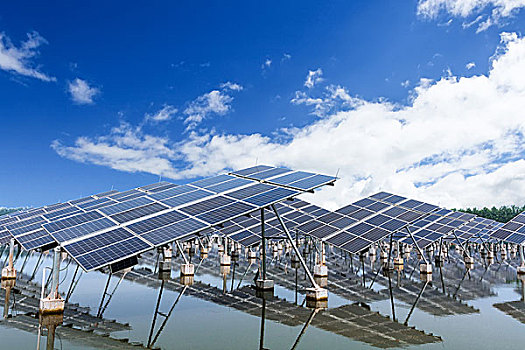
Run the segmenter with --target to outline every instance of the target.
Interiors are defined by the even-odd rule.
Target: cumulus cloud
[[[510,17],[516,14],[521,8],[525,7],[525,0],[419,0],[417,8],[418,15],[427,18],[436,19],[440,13],[446,13],[456,17],[466,18],[478,14],[487,9],[492,12],[488,15],[479,15],[471,22],[464,25],[464,27],[469,27],[478,23],[477,33],[483,31],[494,25],[499,23],[501,19]]]
[[[359,198],[380,190],[390,191],[449,207],[484,206],[511,204],[525,205],[525,114],[525,40],[512,33],[503,33],[501,46],[493,57],[488,74],[468,77],[446,76],[436,81],[421,80],[411,92],[410,104],[396,105],[382,99],[370,101],[351,96],[345,88],[333,86],[316,99],[306,100],[314,110],[320,104],[348,103],[346,107],[324,114],[306,127],[287,130],[286,138],[258,134],[235,134],[211,132],[204,133],[192,132],[183,139],[175,141],[146,134],[125,124],[102,137],[94,138],[79,137],[70,147],[56,140],[52,146],[60,155],[77,161],[108,166],[117,170],[150,172],[177,179],[211,175],[224,170],[243,168],[258,162],[319,172],[334,175],[338,172],[340,178],[334,188],[327,188],[305,198],[331,209],[339,207]]]
[[[477,66],[476,65],[474,62],[470,62],[466,64],[466,69],[469,70]]]
[[[100,91],[98,88],[89,86],[88,82],[77,77],[76,79],[68,83],[68,90],[70,94],[73,101],[78,104],[90,104],[94,103],[94,97],[100,93]]]
[[[38,48],[43,44],[47,44],[47,42],[38,32],[32,32],[27,34],[27,40],[23,42],[17,47],[4,33],[0,33],[0,69],[23,76],[35,78],[47,82],[57,80],[53,77],[41,72],[38,66],[35,66],[33,60],[39,53]]]
[[[174,115],[178,112],[178,109],[170,105],[165,105],[165,106],[155,113],[153,114],[145,114],[145,121],[148,121],[159,122],[171,120]]]
[[[313,71],[309,70],[305,81],[304,86],[310,89],[314,87],[316,84],[321,82],[325,79],[322,78],[323,73],[321,68],[317,68],[319,69]]]
[[[211,115],[216,115],[223,116],[231,110],[231,102],[233,101],[233,97],[229,93],[229,91],[240,91],[244,88],[240,85],[232,82],[228,82],[221,85],[221,90],[213,90],[200,96],[193,100],[183,112],[185,116],[184,122],[187,126],[187,130],[193,129],[205,119]]]

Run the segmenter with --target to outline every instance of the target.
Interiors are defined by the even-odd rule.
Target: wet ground
[[[186,285],[179,278],[180,257],[173,257],[171,273],[158,274],[156,253],[144,254],[131,272],[111,274],[99,272],[83,274],[67,259],[62,261],[59,292],[68,302],[63,317],[39,319],[37,312],[41,289],[43,268],[52,266],[51,255],[20,253],[15,264],[19,275],[15,285],[4,284],[1,293],[0,348],[117,349],[149,347],[167,349],[181,348],[196,349],[342,349],[399,348],[422,349],[525,349],[525,304],[522,298],[522,284],[516,275],[517,259],[497,260],[489,266],[478,255],[474,270],[467,271],[460,257],[452,251],[441,269],[435,266],[432,281],[421,281],[415,252],[401,270],[385,275],[380,268],[380,262],[368,256],[362,260],[332,251],[327,255],[329,300],[326,308],[313,308],[306,305],[304,290],[309,284],[303,268],[293,269],[288,255],[283,254],[268,258],[268,275],[276,284],[273,295],[258,295],[252,287],[259,262],[247,260],[242,249],[238,259],[228,268],[220,267],[217,249],[215,245],[206,259],[201,259],[198,254],[192,257],[196,272],[193,283]],[[313,257],[307,256],[308,265],[313,266]],[[4,251],[0,263],[4,263],[7,255]],[[108,279],[107,293],[101,302]]]

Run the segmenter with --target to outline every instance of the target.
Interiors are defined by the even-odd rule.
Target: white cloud
[[[474,62],[470,62],[466,64],[466,69],[469,70],[477,66],[476,65]]]
[[[410,81],[408,80],[404,80],[406,81],[401,82],[401,86],[405,88],[409,87],[410,83]]]
[[[319,69],[313,71],[311,70],[308,72],[304,86],[308,88],[313,88],[316,84],[321,82],[325,79],[322,78],[323,73],[321,68],[317,68]]]
[[[266,58],[264,62],[263,63],[262,65],[261,63],[261,69],[265,70],[266,69],[270,68],[272,63],[272,60],[268,58]]]
[[[38,49],[42,44],[47,44],[46,40],[36,32],[27,33],[28,39],[21,43],[19,47],[15,46],[11,41],[4,33],[0,33],[0,69],[21,75],[38,79],[47,82],[57,80],[53,77],[41,72],[38,66],[35,67],[32,59],[39,54]]]
[[[178,112],[177,108],[174,107],[170,105],[165,105],[165,106],[154,114],[145,114],[145,121],[151,121],[158,122],[171,120],[174,115]]]
[[[77,78],[68,84],[68,90],[71,95],[73,101],[78,104],[92,104],[94,97],[100,93],[99,89],[94,87],[90,87],[86,81],[79,78]]]
[[[487,9],[491,10],[491,15],[480,15],[473,21],[464,25],[464,27],[469,27],[476,23],[480,23],[477,29],[477,33],[487,29],[491,26],[499,23],[501,19],[510,17],[516,14],[521,8],[525,7],[525,0],[419,0],[417,8],[417,12],[420,16],[432,19],[437,18],[440,13],[444,12],[456,17],[466,18],[478,14]]]
[[[238,84],[230,82],[227,82],[221,85],[221,90],[214,90],[208,93],[203,94],[190,103],[186,109],[183,112],[186,117],[183,123],[187,124],[187,130],[193,129],[205,119],[209,116],[214,114],[217,115],[222,116],[231,110],[231,102],[233,101],[233,97],[228,94],[229,91],[240,91],[244,88]]]
[[[236,83],[233,83],[228,81],[228,82],[221,84],[220,87],[224,89],[228,89],[234,91],[242,91],[243,89],[244,88],[240,85]]]
[[[502,37],[501,47],[493,58],[488,74],[468,77],[446,76],[437,81],[422,79],[413,91],[408,105],[396,105],[384,100],[369,101],[350,96],[345,87],[329,86],[320,97],[310,97],[303,93],[296,97],[315,109],[317,105],[329,104],[334,112],[328,113],[305,127],[286,130],[286,134],[278,137],[255,134],[202,133],[192,132],[184,139],[176,141],[144,134],[139,130],[124,125],[103,137],[93,138],[79,137],[71,147],[55,141],[52,146],[60,155],[77,161],[102,165],[125,171],[140,171],[158,174],[177,179],[211,175],[226,169],[238,169],[258,162],[320,172],[333,175],[339,170],[339,179],[334,188],[327,188],[304,198],[333,209],[379,190],[386,190],[449,207],[484,206],[511,204],[525,205],[525,80],[525,40],[514,34],[504,33]],[[338,104],[347,106],[339,109]]]
[[[284,53],[282,59],[281,57],[281,62],[284,62],[289,60],[293,57],[289,54],[287,53]]]

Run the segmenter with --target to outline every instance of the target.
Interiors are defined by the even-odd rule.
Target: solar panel
[[[294,190],[287,189],[283,188],[276,188],[271,190],[251,197],[244,199],[244,201],[262,207],[291,197],[300,193]]]
[[[137,254],[140,252],[153,248],[154,247],[137,237],[133,237],[126,240],[117,242],[117,243],[94,250],[79,256],[77,256],[70,254],[80,265],[88,271],[94,270],[104,266],[124,259]]]
[[[193,182],[190,184],[193,186],[201,188],[205,188],[209,186],[215,185],[229,180],[235,179],[235,177],[229,175],[223,174],[221,175],[220,175]]]
[[[110,217],[114,220],[121,224],[130,221],[143,217],[162,211],[168,209],[168,207],[159,203],[152,203],[147,205],[129,210],[118,214],[111,215]]]
[[[162,181],[160,182],[159,182],[143,186],[139,187],[141,189],[147,191],[157,189],[157,188],[161,188],[167,185],[170,185],[171,183],[163,181]],[[110,196],[114,198],[116,197]],[[133,191],[135,190],[130,190]],[[127,192],[129,192],[128,190]],[[122,193],[124,193],[123,191]]]
[[[56,245],[56,243],[50,235],[43,229],[39,229],[35,231],[26,235],[20,236],[16,238],[17,242],[26,250],[30,250],[40,248],[44,246],[51,245]]]
[[[244,176],[246,176],[264,171],[270,169],[274,168],[274,167],[263,165],[259,165],[257,166],[251,167],[233,172],[233,174]]]
[[[236,202],[227,205],[207,212],[196,216],[197,218],[206,222],[211,225],[215,225],[225,221],[232,217],[248,213],[257,209],[257,207],[240,202]]]
[[[108,206],[98,209],[101,212],[109,216],[115,214],[119,213],[135,208],[149,204],[153,202],[151,199],[144,197],[140,197],[133,199],[119,203]]]
[[[115,226],[117,225],[114,222],[107,218],[102,218],[87,222],[86,222],[51,233],[52,237],[60,243],[61,243],[80,237],[105,229]]]
[[[174,240],[179,237],[188,234],[201,230],[207,226],[207,225],[192,218],[188,218],[174,223],[169,225],[158,228],[148,232],[142,235],[142,237],[150,242],[155,245],[161,245]]]
[[[515,244],[522,244],[525,240],[525,212],[522,212],[505,224],[493,232],[490,236],[491,238],[495,238],[502,241]]]
[[[175,210],[162,214],[128,225],[127,228],[139,235],[154,229],[160,227],[188,218],[188,216]]]
[[[181,194],[193,191],[194,191],[198,188],[188,185],[181,185],[183,186],[178,186],[164,191],[156,192],[148,195],[150,197],[156,200],[161,200],[172,197],[177,196]]]
[[[193,215],[197,215],[216,208],[222,206],[235,202],[234,200],[223,196],[218,196],[213,198],[212,198],[193,204],[180,208],[180,210],[188,214]]]
[[[96,211],[90,211],[90,212],[79,214],[63,219],[42,225],[49,233],[52,233],[63,229],[81,224],[87,222],[102,218],[104,216]]]
[[[177,196],[162,200],[161,202],[171,207],[176,207],[198,200],[208,197],[213,194],[207,191],[199,189],[200,190],[195,190],[191,192],[184,193]]]

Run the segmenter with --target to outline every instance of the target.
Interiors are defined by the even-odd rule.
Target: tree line
[[[499,208],[494,207],[490,208],[485,207],[481,209],[475,208],[459,209],[458,211],[470,213],[486,218],[505,223],[509,221],[517,215],[524,211],[525,211],[525,206],[519,207],[521,206],[512,205],[510,206],[503,206]]]

